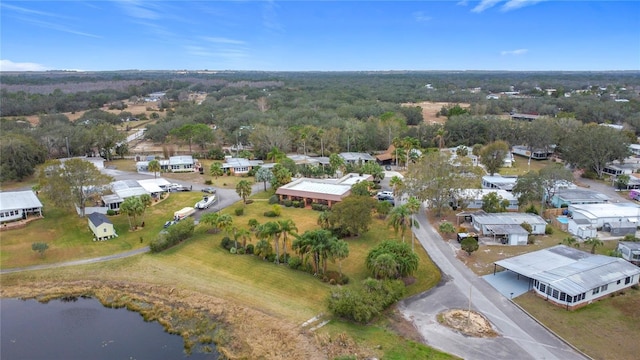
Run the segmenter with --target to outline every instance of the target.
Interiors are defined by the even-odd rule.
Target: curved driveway
[[[413,228],[417,238],[440,269],[442,273],[442,281],[438,286],[426,292],[404,300],[399,304],[399,308],[405,317],[413,322],[427,344],[431,346],[466,359],[482,360],[543,359],[556,359],[561,360],[586,359],[527,315],[485,281],[476,275],[457,259],[453,248],[441,238],[424,216],[419,216],[420,228]],[[469,295],[471,299],[471,308],[487,317],[499,334],[496,338],[477,338],[464,336],[438,323],[436,314],[449,309],[467,309],[469,305]]]

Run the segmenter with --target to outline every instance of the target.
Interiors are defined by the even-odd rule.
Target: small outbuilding
[[[545,234],[546,226],[547,225],[546,221],[537,215],[528,213],[513,213],[509,212],[503,213],[481,213],[471,214],[473,227],[479,232],[488,236],[493,236],[498,229],[504,230],[505,229],[516,229],[507,226],[514,225],[521,226],[524,222],[530,225],[532,229],[532,234],[537,235]]]
[[[617,251],[622,257],[624,259],[630,262],[635,265],[640,266],[640,242],[634,242],[620,241],[617,246]]]
[[[505,177],[498,175],[486,175],[482,177],[482,188],[487,189],[499,189],[508,191],[512,191],[513,187],[516,185],[518,178],[516,177]]]
[[[603,204],[583,204],[569,205],[568,210],[570,217],[577,220],[582,219],[588,220],[590,224],[597,229],[602,229],[607,223],[612,228],[624,228],[637,226],[640,215],[640,206],[630,203],[605,203]]]
[[[90,228],[94,235],[94,241],[100,241],[107,240],[112,238],[117,237],[113,224],[106,215],[99,213],[95,212],[88,215],[88,224]]]

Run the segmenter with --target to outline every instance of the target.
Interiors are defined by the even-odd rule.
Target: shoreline
[[[273,317],[256,310],[243,307],[212,296],[184,289],[169,288],[141,282],[80,280],[64,282],[22,282],[18,284],[2,284],[0,291],[0,298],[35,299],[42,302],[58,298],[73,296],[89,296],[97,299],[106,307],[125,307],[130,310],[138,312],[148,321],[158,321],[168,332],[182,336],[185,343],[185,350],[202,349],[213,341],[222,358],[234,359],[241,358],[288,359],[296,358],[314,359],[327,359],[330,351],[320,344],[327,343],[314,334],[305,332],[298,326]],[[199,323],[194,328],[194,322]]]

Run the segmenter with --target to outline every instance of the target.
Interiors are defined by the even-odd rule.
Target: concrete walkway
[[[453,248],[444,241],[423,216],[419,216],[420,228],[413,228],[417,238],[442,272],[442,281],[438,286],[426,292],[404,300],[399,305],[400,312],[415,325],[422,336],[426,344],[466,359],[482,360],[543,359],[576,360],[587,359],[535,321],[504,296],[485,281],[477,276],[456,258]],[[440,324],[437,319],[438,314],[449,309],[468,309],[470,302],[472,310],[482,313],[491,323],[500,336],[493,338],[476,338],[468,337]]]

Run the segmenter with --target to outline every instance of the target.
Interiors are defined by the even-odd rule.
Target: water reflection
[[[24,359],[68,360],[81,359],[186,359],[193,360],[218,358],[216,354],[193,353],[188,356],[184,351],[183,339],[179,336],[166,333],[158,322],[145,322],[139,314],[125,309],[115,309],[103,307],[96,299],[67,297],[44,304],[34,300],[0,299],[0,356],[1,360]]]

